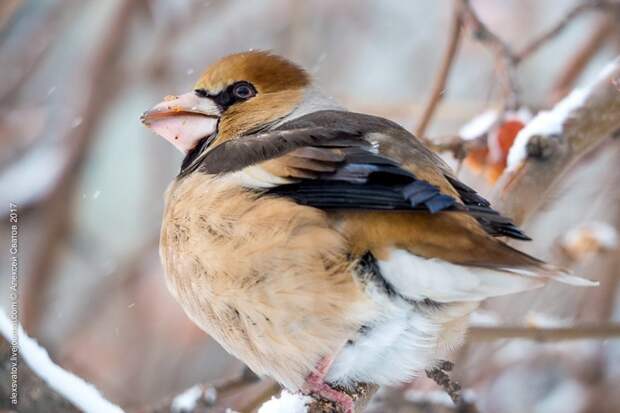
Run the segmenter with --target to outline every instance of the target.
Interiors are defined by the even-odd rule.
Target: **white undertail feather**
[[[599,286],[599,281],[594,281],[571,274],[566,270],[551,264],[542,264],[541,271],[537,272],[537,276],[553,281],[578,287],[594,287]]]
[[[416,306],[411,302],[389,294],[380,287],[370,283],[365,292],[372,298],[380,312],[365,325],[365,329],[339,352],[332,365],[326,378],[329,383],[341,385],[347,387],[357,382],[372,382],[381,385],[394,385],[409,381],[461,344],[467,327],[468,314],[478,307],[478,302],[445,304],[440,308],[432,306]]]
[[[521,292],[541,287],[550,279],[568,284],[582,286],[593,286],[597,283],[571,275],[549,266],[538,268],[504,268],[496,269],[465,266],[455,264],[439,259],[430,259],[417,256],[401,249],[393,249],[390,254],[389,259],[378,262],[382,275],[400,294],[415,300],[422,300],[426,298],[443,303],[469,301],[480,301],[487,298]]]
[[[487,298],[525,291],[543,286],[549,279],[578,286],[590,286],[596,283],[568,274],[550,265],[542,265],[538,268],[505,268],[495,269],[461,266],[437,259],[429,259],[414,255],[402,249],[392,249],[388,259],[378,261],[381,274],[397,295],[390,293],[375,283],[369,283],[365,291],[377,305],[379,312],[365,323],[365,327],[337,355],[326,378],[329,383],[350,386],[357,382],[371,382],[383,385],[391,385],[409,381],[421,372],[430,367],[438,360],[447,358],[464,340],[470,313],[478,307],[479,302]],[[428,303],[425,299],[429,299],[439,304]]]

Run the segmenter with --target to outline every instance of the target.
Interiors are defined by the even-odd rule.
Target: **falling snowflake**
[[[76,128],[80,126],[82,124],[83,120],[83,118],[81,117],[77,117],[72,121],[71,126],[72,128]]]

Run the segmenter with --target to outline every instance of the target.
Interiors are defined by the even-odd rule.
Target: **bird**
[[[355,404],[347,391],[358,383],[392,385],[407,382],[463,344],[470,314],[484,299],[535,289],[551,280],[578,286],[596,285],[507,245],[507,239],[529,240],[528,236],[473,189],[459,180],[449,166],[401,125],[381,117],[349,111],[325,94],[302,67],[269,51],[246,51],[226,56],[209,65],[190,92],[168,97],[142,114],[141,122],[184,154],[179,172],[166,191],[159,246],[167,287],[190,319],[258,375],[271,377],[288,390],[332,400],[342,411],[352,412]]]

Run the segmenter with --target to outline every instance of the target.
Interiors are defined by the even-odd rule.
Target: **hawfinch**
[[[169,97],[143,114],[142,122],[185,154],[179,174],[167,191],[159,249],[169,290],[194,322],[258,374],[270,376],[290,390],[316,394],[337,403],[345,411],[352,412],[353,402],[343,390],[359,382],[386,385],[406,382],[462,343],[468,316],[483,299],[538,288],[550,279],[586,286],[589,282],[565,273],[502,242],[502,236],[526,241],[528,237],[468,186],[459,181],[444,162],[401,126],[384,118],[347,111],[319,91],[306,71],[285,59],[266,52],[254,51],[229,55],[209,66],[190,93]]]

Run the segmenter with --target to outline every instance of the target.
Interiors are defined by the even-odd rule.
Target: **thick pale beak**
[[[179,96],[168,96],[160,103],[142,114],[141,121],[159,135],[169,141],[182,152],[186,153],[193,149],[202,138],[215,134],[220,114],[219,108],[209,97],[198,97],[193,91]]]

